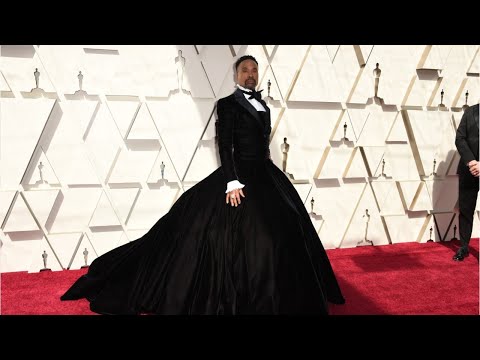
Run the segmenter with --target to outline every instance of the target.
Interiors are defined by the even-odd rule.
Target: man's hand
[[[473,160],[468,163],[470,173],[474,176],[477,177],[479,177],[480,171],[480,164],[478,161],[474,160]]]
[[[231,191],[226,194],[226,204],[229,204],[230,202],[231,206],[233,206],[237,207],[241,202],[241,200],[240,196],[245,197],[245,196],[242,189],[236,189]]]

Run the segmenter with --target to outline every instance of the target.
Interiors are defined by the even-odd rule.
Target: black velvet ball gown
[[[286,176],[270,159],[269,136],[271,131],[270,112],[265,102],[261,101],[267,112],[257,112],[238,89],[231,95],[218,101],[218,135],[221,166],[181,195],[168,212],[142,237],[112,250],[95,259],[90,266],[87,274],[80,277],[60,299],[64,300],[89,299],[91,311],[103,314],[247,314],[328,314],[328,302],[343,304],[344,300],[327,255],[298,193]],[[240,206],[233,207],[225,202],[226,182],[236,179],[245,185]]]

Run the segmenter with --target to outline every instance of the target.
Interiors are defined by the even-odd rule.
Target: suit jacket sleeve
[[[457,129],[456,135],[455,144],[459,153],[461,157],[461,161],[466,165],[471,161],[476,159],[475,158],[472,151],[467,141],[468,136],[467,127],[467,122],[469,115],[470,117],[471,112],[465,111],[462,117],[459,125]]]
[[[225,177],[227,183],[233,180],[239,180],[236,171],[233,156],[233,141],[234,119],[235,115],[230,107],[222,99],[218,101],[217,106],[218,123],[219,151],[221,163]]]

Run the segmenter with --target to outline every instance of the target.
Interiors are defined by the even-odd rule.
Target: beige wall
[[[53,46],[0,46],[0,271],[37,271],[43,267],[42,254],[46,250],[48,267],[54,270],[84,266],[84,249],[88,251],[88,262],[111,249],[141,236],[165,213],[182,193],[220,166],[215,140],[214,117],[215,101],[234,91],[233,64],[239,55],[252,54],[258,59],[264,97],[268,96],[267,81],[271,82],[269,103],[272,110],[271,154],[275,164],[282,168],[281,145],[285,136],[290,146],[287,169],[309,213],[314,198],[312,220],[326,248],[353,247],[366,236],[376,245],[429,240],[431,228],[433,241],[450,240],[456,223],[457,178],[455,170],[458,159],[454,143],[455,131],[461,118],[467,89],[469,106],[480,100],[480,57],[478,45],[435,46],[319,45],[214,45],[150,46],[96,45]],[[377,62],[381,71],[378,84],[378,98],[374,98],[374,69]],[[480,236],[477,210],[473,237]],[[161,179],[160,164],[165,164],[165,180]],[[341,142],[345,123],[347,141]],[[37,89],[34,73],[36,68],[39,73]],[[77,74],[83,73],[82,90]],[[371,216],[367,227],[366,208]],[[435,159],[436,176],[431,176]],[[439,107],[443,88],[443,107]]]

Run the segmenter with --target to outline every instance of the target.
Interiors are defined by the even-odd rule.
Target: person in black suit
[[[137,314],[142,313],[165,314],[329,314],[328,303],[343,304],[345,301],[327,255],[301,198],[293,185],[283,172],[272,161],[269,148],[271,128],[270,111],[256,87],[258,83],[258,62],[253,56],[246,55],[239,58],[235,64],[237,87],[233,94],[218,100],[216,125],[221,166],[181,195],[168,212],[142,237],[103,254],[92,262],[87,273],[78,279],[60,299],[64,300],[89,299],[91,311],[104,314]]]
[[[459,179],[459,230],[461,246],[453,257],[454,261],[461,261],[470,254],[468,247],[472,232],[473,220],[479,188],[479,103],[466,109],[463,115],[457,130],[455,143],[461,158],[458,165],[457,172]]]

